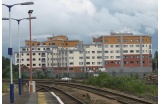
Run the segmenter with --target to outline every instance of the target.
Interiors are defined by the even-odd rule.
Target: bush
[[[85,82],[88,84],[101,87],[105,87],[118,90],[123,91],[128,93],[132,93],[140,95],[144,95],[146,91],[146,90],[150,92],[154,92],[154,93],[158,94],[158,87],[147,85],[145,85],[143,81],[139,79],[138,79],[137,75],[132,76],[130,77],[128,76],[114,77],[111,76],[106,73],[99,73],[99,76],[98,77],[90,76],[89,77],[87,81]]]

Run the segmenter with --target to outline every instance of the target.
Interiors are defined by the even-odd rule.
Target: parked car
[[[60,79],[63,81],[71,81],[73,79],[66,77]]]

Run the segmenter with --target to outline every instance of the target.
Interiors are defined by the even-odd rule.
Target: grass
[[[84,83],[96,86],[109,88],[125,92],[127,93],[136,95],[141,96],[151,95],[158,96],[158,86],[156,85],[148,85],[144,84],[143,80],[137,78],[137,76],[131,76],[133,77],[128,76],[114,77],[111,76],[106,73],[100,73],[98,77],[96,77],[90,76],[86,82]]]
[[[9,93],[10,91],[10,84],[3,83],[2,86],[2,93]],[[14,84],[14,92],[17,93],[18,91],[18,85],[16,84]]]

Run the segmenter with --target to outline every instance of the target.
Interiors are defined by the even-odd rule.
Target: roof
[[[39,42],[41,41],[32,40],[32,42]],[[27,41],[31,41],[29,40],[24,40]]]
[[[66,40],[63,42],[69,42],[72,41],[70,42],[74,41],[78,41],[79,43],[79,40]]]
[[[60,37],[68,37],[64,35],[56,35],[58,36],[46,37],[49,38]]]
[[[144,36],[152,38],[151,36],[147,35],[103,35],[97,38],[92,37],[94,38],[92,39],[98,39],[104,37],[113,37],[122,36],[126,37],[125,36],[135,37],[133,36],[142,36],[143,37]]]

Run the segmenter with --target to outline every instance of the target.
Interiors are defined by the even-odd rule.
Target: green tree
[[[154,58],[152,60],[152,65],[153,71],[157,71],[158,67],[158,52],[157,50],[154,54]]]
[[[8,58],[4,58],[6,57],[2,56],[2,78],[10,78],[10,59]],[[12,63],[13,73],[13,78],[18,78],[18,66],[16,66],[13,64]]]

